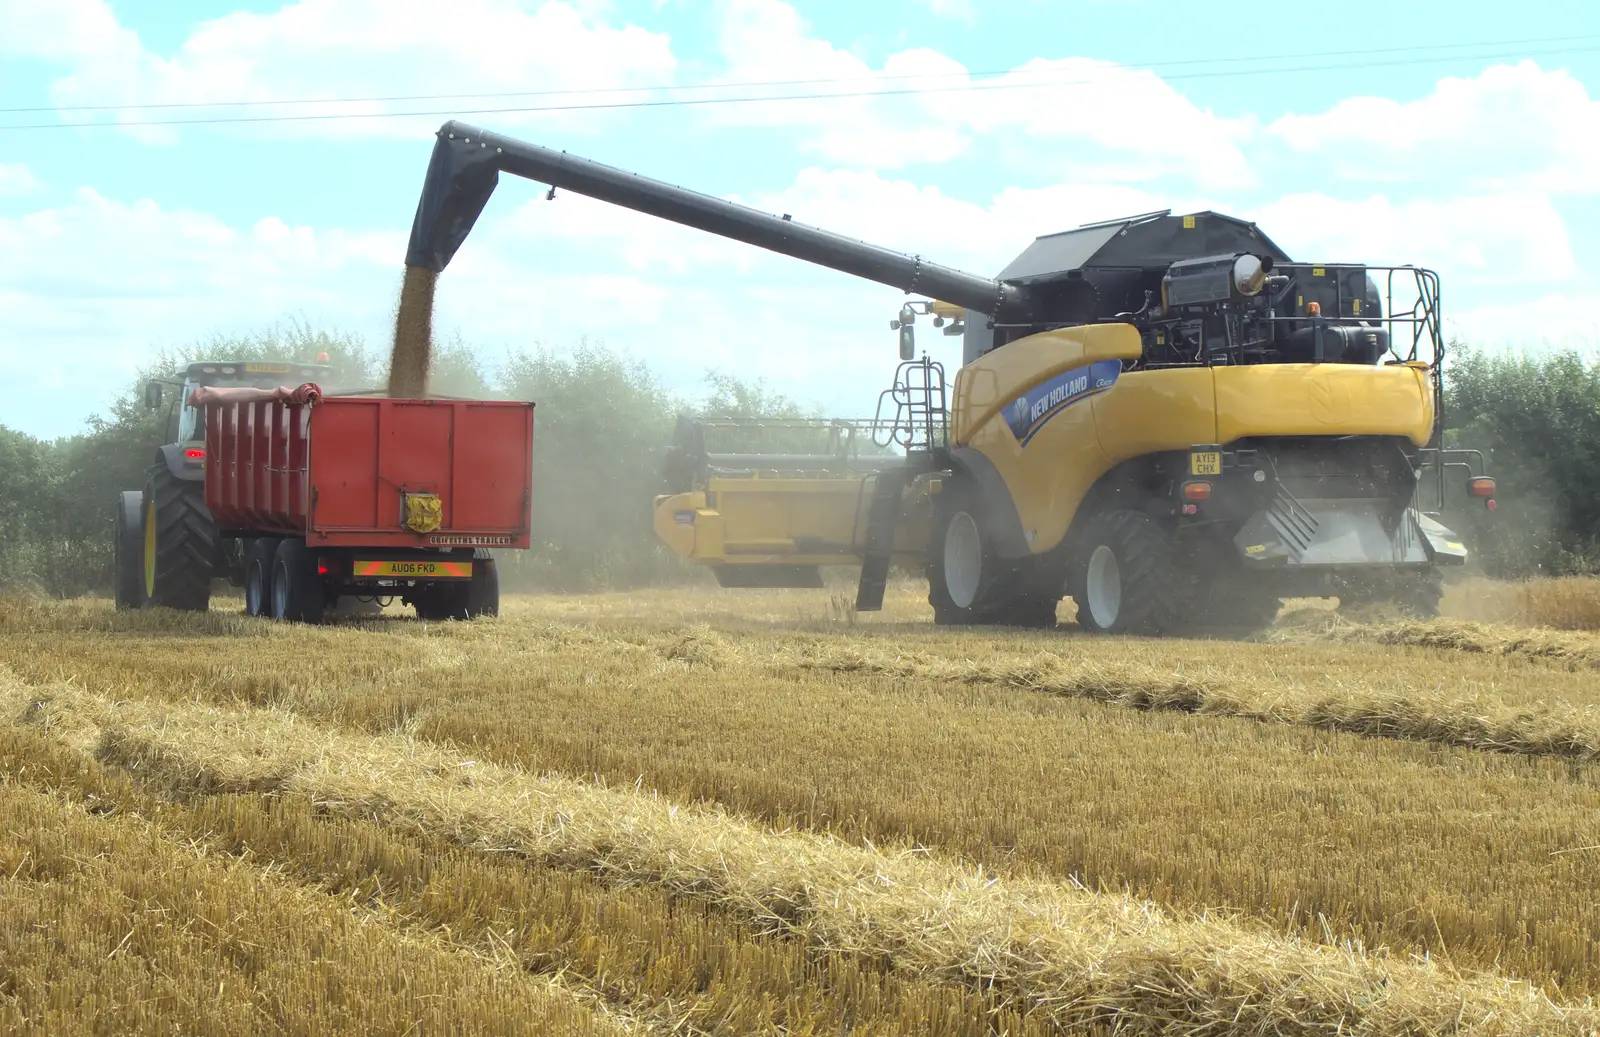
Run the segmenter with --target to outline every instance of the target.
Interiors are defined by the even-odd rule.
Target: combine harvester
[[[971,274],[452,121],[439,130],[411,237],[407,271],[431,282],[458,250],[504,172],[677,222],[937,300],[908,303],[898,321],[902,363],[887,421],[821,423],[828,448],[796,453],[708,452],[706,438],[722,429],[683,421],[667,469],[673,492],[655,500],[655,529],[675,551],[714,569],[724,586],[816,586],[821,564],[861,564],[857,609],[879,609],[892,562],[924,569],[937,624],[1052,625],[1062,596],[1075,598],[1080,626],[1095,632],[1171,632],[1198,625],[1256,626],[1270,621],[1284,596],[1339,596],[1343,602],[1390,599],[1426,615],[1438,609],[1441,568],[1464,563],[1466,548],[1438,519],[1451,470],[1492,509],[1494,487],[1477,452],[1442,450],[1439,277],[1423,268],[1297,263],[1252,224],[1217,213],[1151,213],[1040,237],[995,279]],[[963,335],[964,363],[948,396],[941,366],[916,357],[912,325],[927,312]]]
[[[147,385],[146,402],[152,409],[162,405],[164,383],[180,387],[173,440],[158,448],[143,490],[119,493],[115,517],[116,603],[119,608],[153,606],[205,611],[217,577],[244,587],[247,614],[316,623],[342,599],[400,599],[425,619],[469,619],[499,612],[498,574],[488,547],[528,548],[531,533],[532,403],[395,397],[373,394],[324,395],[312,379],[326,377],[326,365],[204,362],[190,364],[179,378]]]

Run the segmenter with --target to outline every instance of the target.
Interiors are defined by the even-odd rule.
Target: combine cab
[[[793,453],[707,449],[708,429],[684,424],[669,458],[669,493],[655,501],[655,529],[675,551],[714,568],[725,586],[815,585],[819,564],[861,562],[858,608],[877,608],[893,560],[924,567],[937,623],[1050,624],[1062,596],[1075,598],[1080,625],[1091,631],[1159,633],[1203,625],[1254,626],[1270,619],[1284,596],[1337,596],[1343,601],[1395,600],[1421,613],[1436,611],[1442,568],[1463,563],[1466,549],[1438,520],[1450,472],[1491,506],[1494,487],[1475,452],[1441,450],[1441,335],[1438,277],[1423,268],[1297,263],[1251,223],[1216,213],[1150,213],[1038,238],[994,279],[972,274],[453,122],[440,129],[408,251],[408,265],[437,273],[449,262],[505,171],[620,205],[942,301],[907,303],[896,322],[903,364],[888,422],[836,423],[841,444],[874,441],[892,453],[831,449]],[[963,336],[963,364],[948,395],[939,366],[915,359],[914,322],[925,314]]]

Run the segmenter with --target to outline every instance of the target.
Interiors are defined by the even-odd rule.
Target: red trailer
[[[528,548],[530,539],[533,428],[531,403],[445,399],[400,399],[369,395],[325,396],[310,383],[297,389],[201,388],[191,398],[205,413],[204,502],[223,546],[222,556],[236,560],[250,614],[314,622],[341,596],[396,597],[415,607],[423,618],[469,618],[498,611],[498,577],[489,548]]]

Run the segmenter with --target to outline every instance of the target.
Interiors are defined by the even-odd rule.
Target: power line
[[[178,109],[372,103],[551,96],[587,96],[645,91],[675,91],[821,85],[839,83],[998,77],[1004,75],[1024,75],[1052,70],[1009,69],[965,72],[896,74],[803,79],[664,85],[653,87],[614,87],[367,96],[361,97],[177,102],[0,108],[0,115]],[[1600,39],[1600,34],[1579,35],[1443,44],[1423,44],[1399,47],[1297,53],[1261,56],[1235,56],[1176,60],[1140,64],[1112,63],[1102,66],[1105,71],[1174,68],[1204,65],[1409,53],[1427,53],[1485,47],[1501,48],[1546,43],[1574,43]]]
[[[991,82],[886,90],[840,91],[748,96],[672,98],[565,105],[517,106],[355,113],[329,113],[136,120],[109,122],[67,122],[0,124],[0,131],[77,128],[124,128],[195,125],[252,124],[502,114],[529,114],[806,101],[1006,90],[1023,90],[1092,85],[1099,79],[1085,79],[1031,82]],[[1181,73],[1162,77],[1166,81],[1296,74],[1471,60],[1494,60],[1596,52],[1600,46],[1557,48],[1547,50],[1396,59],[1383,61]],[[606,88],[610,92],[642,92],[643,88]],[[449,99],[450,95],[421,95],[420,99]],[[552,91],[535,93],[564,94],[568,91]],[[896,78],[932,78],[919,75]],[[462,95],[466,97],[515,95]],[[1142,66],[1111,66],[1138,69]]]

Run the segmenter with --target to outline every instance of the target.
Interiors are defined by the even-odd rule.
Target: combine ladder
[[[891,560],[895,532],[900,513],[903,494],[912,474],[910,466],[880,470],[873,477],[875,484],[867,520],[862,564],[855,606],[857,611],[878,611],[882,607]]]

